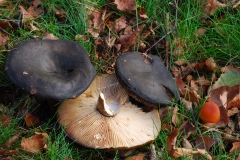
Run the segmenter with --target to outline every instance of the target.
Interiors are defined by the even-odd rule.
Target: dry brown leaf
[[[170,114],[171,116],[173,108],[170,106],[166,106],[168,107],[161,107],[159,110],[160,118],[162,122],[164,119],[169,117]]]
[[[178,112],[179,108],[176,106],[175,106],[172,111],[172,123],[176,126],[179,122],[180,124],[180,118],[179,120]]]
[[[0,0],[0,4],[3,4],[7,2],[7,0]]]
[[[192,149],[193,147],[189,140],[188,140],[185,138],[183,138],[183,143],[182,141],[183,148]]]
[[[206,5],[204,5],[202,10],[204,14],[205,13],[207,15],[213,15],[216,10],[220,7],[225,7],[226,5],[222,3],[218,2],[220,1],[214,0],[203,0],[201,1],[206,2]]]
[[[192,87],[186,86],[181,78],[176,78],[176,80],[178,87],[180,95],[180,96],[188,101],[193,102],[199,102],[200,98],[201,99],[199,95],[195,92],[197,91],[194,91]]]
[[[207,70],[212,71],[216,71],[218,68],[213,58],[211,57],[209,58],[205,61],[205,64],[207,68]]]
[[[128,26],[126,21],[125,16],[124,18],[123,16],[115,20],[115,22],[111,21],[108,22],[108,25],[111,31],[115,33],[119,32],[120,31]]]
[[[168,151],[168,155],[173,156],[175,151],[175,144],[177,139],[178,133],[178,129],[176,129],[172,131],[171,134],[168,135],[167,140]]]
[[[33,17],[35,18],[39,16],[39,15],[43,13],[43,10],[34,8],[32,5],[30,8],[29,6],[28,13],[29,14]]]
[[[240,1],[238,1],[233,7],[233,8],[237,8],[240,4]]]
[[[18,139],[20,135],[21,134],[18,134],[14,136],[8,140],[5,144],[5,146],[9,148],[10,146],[11,148],[12,143],[16,141],[17,139],[18,141]]]
[[[99,35],[101,31],[105,29],[105,22],[106,14],[106,10],[102,10],[96,9],[89,15],[90,18],[88,32],[95,38],[97,38]]]
[[[142,18],[147,19],[148,17],[146,14],[146,9],[142,7],[138,7],[137,9],[138,11],[138,15]]]
[[[230,86],[232,87],[226,86],[222,86],[218,88],[214,89],[213,88],[210,92],[210,96],[209,101],[210,101],[214,102],[220,106],[224,106],[224,108],[228,109],[232,107],[233,106],[228,106],[231,101],[238,95],[240,94],[240,86],[238,85],[234,85],[236,86]],[[235,98],[236,102],[238,101],[238,98]]]
[[[180,127],[179,129],[181,133],[182,131],[187,139],[191,134],[192,133],[196,131],[196,127],[191,123],[187,121],[185,121]]]
[[[3,113],[1,114],[0,115],[0,122],[5,128],[9,126],[11,121],[11,118],[9,117],[4,113]]]
[[[5,149],[0,147],[0,155],[10,155],[19,153],[19,150],[15,149],[17,150],[5,150]],[[0,156],[0,158],[1,158],[1,157]]]
[[[33,114],[30,113],[28,114],[24,117],[25,122],[28,128],[29,127],[36,126],[40,124],[40,122],[39,117],[33,115]]]
[[[227,113],[228,117],[235,115],[240,112],[238,108],[234,107],[229,109],[228,108]]]
[[[240,153],[239,153],[237,158],[236,159],[236,160],[240,160]],[[239,3],[240,5],[240,0]]]
[[[234,97],[228,104],[227,110],[228,109],[235,107],[239,109],[240,109],[240,93]]]
[[[36,134],[28,138],[22,138],[21,145],[21,147],[25,150],[36,153],[40,153],[42,149],[44,149],[46,145],[47,139],[47,137],[43,134]]]
[[[230,72],[231,71],[236,72],[240,74],[240,68],[238,68],[231,66],[226,66],[221,68],[221,72]]]
[[[233,152],[237,150],[240,150],[240,142],[236,142],[232,143],[233,146],[230,150],[230,152]]]
[[[131,11],[136,10],[136,1],[134,0],[115,0],[114,3],[117,7],[119,10],[124,11]]]
[[[175,148],[174,151],[173,157],[176,158],[178,158],[183,156],[187,156],[197,154],[199,154],[205,157],[207,158],[205,159],[212,160],[212,158],[210,154],[206,151],[201,149],[194,150],[185,148]]]
[[[60,39],[51,33],[47,31],[44,35],[45,36],[41,39],[46,40],[48,39],[49,40],[58,40]]]
[[[192,102],[188,101],[183,98],[181,98],[181,100],[184,106],[187,110],[191,110],[192,108]]]
[[[0,49],[4,47],[2,46],[5,46],[6,45],[8,40],[9,40],[9,38],[6,34],[6,36],[0,32]]]
[[[20,11],[22,15],[22,23],[25,24],[30,21],[34,19],[35,18],[24,9],[24,6],[20,5],[20,7],[19,5]]]
[[[146,155],[139,153],[141,154],[135,155],[137,156],[132,156],[125,159],[126,160],[144,160],[144,156]]]
[[[41,5],[41,1],[39,0],[34,0],[32,3],[32,5],[36,8],[37,8]]]
[[[59,21],[60,20],[62,22],[64,22],[66,19],[66,12],[62,9],[56,10],[58,9],[54,10],[55,14]]]
[[[5,30],[9,28],[12,28],[11,24],[7,21],[3,20],[0,20],[0,27]]]
[[[196,147],[199,149],[204,149],[208,152],[213,144],[215,143],[215,140],[210,137],[205,136],[201,136],[197,135],[196,138]]]
[[[205,35],[203,34],[207,31],[206,30],[205,28],[199,28],[197,32],[195,34],[196,36],[200,36]]]
[[[190,80],[190,85],[192,90],[194,91],[199,95],[206,96],[208,93],[208,89],[211,84],[212,83],[208,80],[204,78],[206,77],[203,76],[201,77],[200,77],[196,80],[192,80],[188,79]]]
[[[138,26],[140,27],[134,31],[133,31],[131,26],[127,26],[129,27],[125,28],[124,33],[125,34],[121,35],[120,36],[115,43],[115,47],[119,50],[121,49],[124,53],[125,52],[129,51],[129,48],[133,45],[138,42],[138,37],[144,27],[144,25],[140,25],[142,26]]]

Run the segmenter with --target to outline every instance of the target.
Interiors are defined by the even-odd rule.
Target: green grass
[[[209,16],[203,15],[201,10],[202,4],[189,0],[179,2],[179,7],[177,21],[177,29],[165,39],[171,44],[169,50],[171,54],[169,59],[170,69],[176,59],[186,59],[189,63],[198,61],[202,62],[212,56],[220,66],[229,65],[239,65],[240,57],[240,52],[239,48],[240,44],[240,11],[229,8],[221,8],[217,10],[213,16]],[[61,39],[74,40],[76,35],[85,35],[87,40],[81,38],[76,41],[83,46],[89,54],[94,65],[98,73],[102,72],[102,68],[109,59],[95,59],[96,47],[94,44],[94,40],[87,31],[88,27],[88,19],[85,9],[88,7],[93,7],[101,9],[110,5],[112,10],[117,17],[126,14],[117,10],[110,2],[105,0],[89,1],[81,1],[81,3],[75,0],[45,0],[41,8],[45,13],[34,19],[34,25],[42,31],[32,31],[25,28],[21,28],[16,30],[7,30],[10,34],[10,38],[8,46],[3,48],[3,50],[10,50],[14,45],[14,43],[35,37],[42,38],[45,32],[48,31]],[[53,123],[54,119],[50,119],[47,123],[35,128],[29,128],[27,136],[33,135],[36,130],[48,133],[49,137],[47,145],[48,149],[39,155],[26,152],[21,150],[20,144],[20,140],[15,142],[11,149],[17,148],[21,152],[13,157],[15,158],[30,159],[51,159],[51,160],[68,158],[79,159],[105,159],[110,156],[108,152],[94,149],[85,148],[77,145],[67,137],[62,129],[58,127],[57,122]],[[169,5],[170,0],[164,1],[155,0],[143,1],[137,0],[137,4],[145,8],[149,19],[141,21],[136,25],[147,23],[155,33],[148,38],[146,43],[150,46],[155,41],[168,32],[175,20],[175,8]],[[25,131],[24,127],[19,127],[19,123],[23,123],[23,117],[19,118],[12,118],[12,122],[9,126],[5,128],[0,124],[0,146],[4,145],[6,141],[17,133],[21,133]],[[198,114],[197,109],[191,112],[185,109],[182,104],[175,104],[179,106],[180,123],[175,127],[179,127],[183,122],[187,120],[193,123],[198,129],[195,134],[201,135],[201,127],[197,118],[193,121],[192,117],[198,117]],[[156,150],[160,152],[165,159],[171,159],[167,152],[167,147],[166,138],[171,132],[173,130],[161,130],[159,135],[155,141]],[[4,6],[0,7],[2,16],[1,15],[0,20],[5,19],[6,16],[14,22],[18,22],[18,16],[17,12],[20,1],[15,2],[9,1],[5,6],[9,4],[13,6],[11,10],[4,9]],[[4,63],[7,53],[0,51],[0,87],[12,86],[5,74],[4,67]],[[215,145],[211,151],[219,160],[228,157],[236,157],[239,152],[229,154],[226,150],[223,149]],[[155,47],[149,52],[158,55],[165,59],[165,50]],[[59,20],[54,13],[55,9],[65,11],[66,15],[64,20]],[[181,40],[182,46],[181,55],[176,55],[174,49]],[[199,28],[205,28],[207,32],[200,37],[195,34]],[[119,159],[119,155],[118,151],[112,151],[110,158]],[[161,122],[164,124],[171,124],[171,115]],[[147,145],[137,150],[149,152],[150,149]],[[23,104],[26,99],[18,100],[17,105]],[[212,137],[217,136],[215,132],[211,132],[207,135]],[[204,24],[203,20],[211,22],[211,25]],[[225,15],[224,20],[218,17]],[[160,44],[166,43],[164,39]],[[137,16],[137,11],[135,14],[130,16]],[[138,46],[134,47],[137,51]],[[176,144],[180,145],[179,140]],[[169,19],[166,18],[169,13]],[[187,159],[186,156],[181,159]]]

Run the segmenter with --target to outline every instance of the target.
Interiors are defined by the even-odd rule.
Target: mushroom
[[[115,65],[115,69],[116,75],[120,82],[123,86],[128,91],[130,96],[143,103],[147,105],[158,107],[160,103],[160,105],[170,105],[173,98],[177,101],[179,101],[179,95],[176,83],[171,74],[166,68],[162,60],[158,56],[154,55],[148,55],[148,57],[141,56],[139,52],[126,52],[119,56],[116,61]]]
[[[212,102],[206,102],[201,108],[199,114],[200,117],[204,122],[209,123],[215,123],[219,121],[220,119],[220,111],[219,107],[216,103]]]
[[[7,58],[5,66],[7,75],[16,86],[25,91],[31,94],[34,94],[40,97],[52,99],[61,99],[72,98],[76,97],[86,90],[96,75],[96,71],[91,63],[88,55],[84,49],[80,45],[75,42],[66,40],[28,40],[18,44],[12,49]]]
[[[161,123],[158,111],[154,110],[150,112],[144,112],[138,107],[130,103],[128,95],[118,82],[117,78],[113,75],[104,75],[100,76],[96,76],[89,88],[82,94],[78,97],[74,99],[67,99],[58,110],[58,117],[60,125],[64,127],[66,133],[71,139],[84,146],[92,148],[105,149],[127,149],[139,146],[152,142],[157,136],[161,127]]]

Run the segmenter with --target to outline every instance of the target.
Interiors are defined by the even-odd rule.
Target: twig
[[[150,50],[162,40],[165,38],[174,31],[177,26],[177,22],[178,12],[178,5],[177,0],[174,0],[175,5],[176,9],[175,14],[175,21],[173,27],[163,36],[156,42],[150,47],[146,50],[146,53]]]

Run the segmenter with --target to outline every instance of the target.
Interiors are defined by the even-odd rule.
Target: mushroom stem
[[[97,103],[97,105],[96,105],[99,112],[103,115],[108,117],[112,117],[116,115],[118,113],[120,105],[119,107],[119,104],[111,102],[107,102],[103,93],[101,92],[100,91],[99,97]]]

